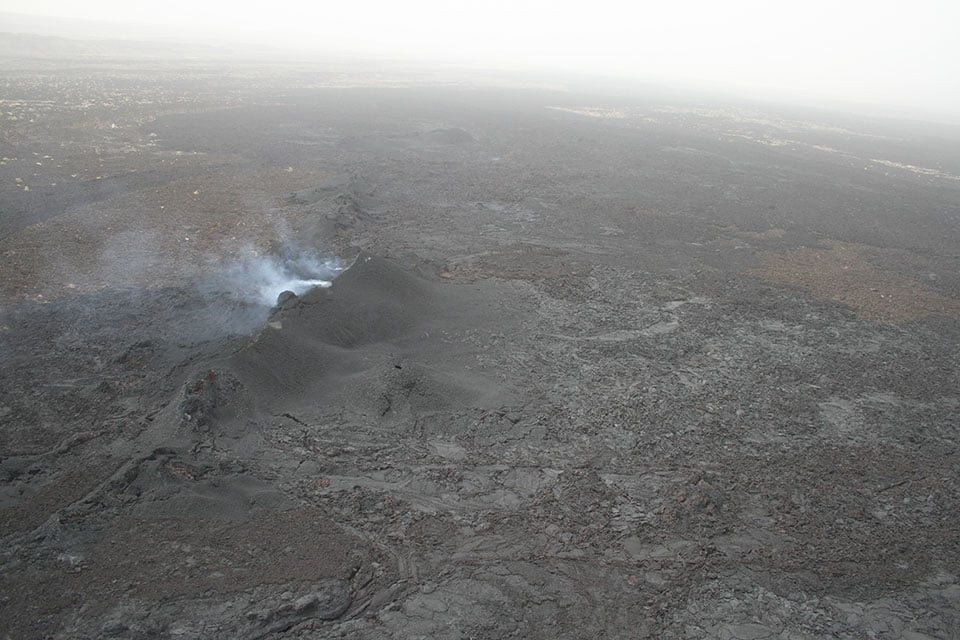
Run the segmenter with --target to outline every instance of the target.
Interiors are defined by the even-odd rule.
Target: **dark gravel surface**
[[[960,479],[957,474],[960,386],[960,134],[956,129],[625,90],[616,97],[587,91],[458,84],[410,75],[392,80],[299,67],[80,63],[66,67],[41,62],[4,67],[0,156],[0,638],[475,638],[948,639],[960,637]],[[303,291],[272,310],[252,304],[242,292],[282,267],[309,278],[308,261],[333,254],[350,266],[328,287]]]

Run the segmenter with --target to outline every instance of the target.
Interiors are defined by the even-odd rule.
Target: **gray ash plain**
[[[23,59],[3,67],[0,140],[0,638],[487,638],[944,639],[960,637],[960,477],[960,129],[634,89],[539,87],[481,77],[464,84],[428,74],[330,71],[308,66],[88,61],[71,65]],[[290,249],[337,254],[351,265],[327,288],[314,288],[271,309],[238,303],[221,272],[225,261],[282,254]]]

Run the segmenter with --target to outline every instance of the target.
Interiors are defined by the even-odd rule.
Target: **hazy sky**
[[[158,30],[173,28],[280,45],[353,53],[424,57],[450,62],[478,62],[521,69],[543,67],[601,71],[612,74],[725,87],[772,88],[815,98],[827,98],[960,111],[960,0],[659,0],[655,2],[500,0],[467,3],[450,0],[347,0],[303,2],[227,0],[0,0],[0,11],[139,23]]]

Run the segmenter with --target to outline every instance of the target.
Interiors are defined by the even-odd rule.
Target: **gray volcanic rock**
[[[0,185],[0,638],[212,638],[398,640],[408,638],[913,639],[960,637],[960,485],[957,475],[960,395],[960,153],[958,131],[944,126],[656,92],[650,87],[540,89],[478,76],[407,74],[378,65],[341,74],[338,65],[111,59],[12,59],[0,67],[4,93]],[[319,269],[333,253],[351,267]]]

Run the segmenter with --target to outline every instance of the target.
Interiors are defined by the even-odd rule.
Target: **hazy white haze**
[[[302,2],[192,1],[87,0],[75,3],[55,0],[0,0],[0,11],[114,23],[117,36],[179,36],[220,42],[239,41],[305,52],[349,54],[526,70],[548,69],[587,72],[782,97],[840,101],[947,115],[960,113],[960,3],[949,0],[892,1],[888,0],[814,0],[773,2],[760,0],[647,2],[514,0],[465,3],[443,0]]]

